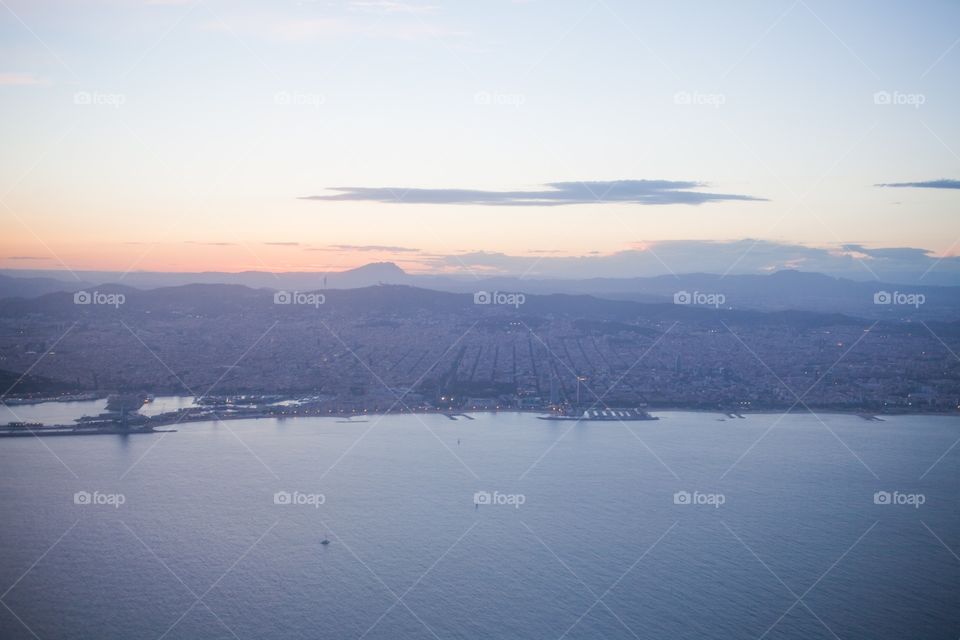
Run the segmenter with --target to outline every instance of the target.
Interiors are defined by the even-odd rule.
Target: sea
[[[878,422],[842,414],[749,414],[737,419],[714,413],[660,412],[657,422],[546,422],[529,413],[478,413],[465,416],[423,415],[273,419],[179,424],[175,433],[2,439],[0,452],[0,639],[448,639],[746,638],[847,639],[957,638],[960,634],[960,417],[891,415]]]

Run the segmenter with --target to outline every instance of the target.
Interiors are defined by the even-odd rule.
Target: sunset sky
[[[1,0],[0,5],[0,267],[10,269],[202,271],[337,270],[388,259],[412,271],[503,271],[571,275],[588,263],[587,275],[639,275],[624,257],[655,251],[648,272],[754,272],[787,266],[828,270],[823,260],[842,260],[868,278],[871,266],[896,257],[908,272],[960,273],[957,257],[960,237],[960,4],[953,2],[832,2],[797,0],[728,3],[678,2],[657,6],[629,0],[434,2],[376,0],[248,2],[209,0]]]

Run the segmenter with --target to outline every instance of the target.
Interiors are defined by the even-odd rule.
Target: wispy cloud
[[[6,259],[12,260],[21,261],[38,261],[47,260],[50,258],[38,256],[17,255],[15,256],[10,256]]]
[[[301,243],[293,241],[273,241],[271,242],[263,242],[264,245],[273,246],[284,246],[291,247],[300,246]]]
[[[429,12],[426,7],[387,2],[348,6],[349,10],[319,13],[311,17],[299,16],[295,18],[267,13],[238,12],[237,14],[221,16],[200,26],[202,30],[210,32],[231,32],[235,35],[247,35],[282,42],[299,43],[336,38],[365,38],[377,40],[420,40],[440,38],[461,38],[467,36],[466,32],[452,28],[439,22],[432,17],[424,18]]]
[[[493,275],[523,275],[530,278],[566,278],[573,279],[667,275],[671,273],[762,274],[784,269],[795,269],[863,280],[873,279],[875,273],[890,282],[908,282],[930,284],[960,284],[960,256],[939,256],[925,249],[910,247],[867,247],[853,243],[836,246],[813,246],[765,240],[743,239],[731,241],[681,240],[637,243],[630,249],[608,254],[591,253],[573,256],[539,255],[511,255],[499,252],[475,251],[433,257],[422,261],[439,272],[464,270]]]
[[[49,84],[47,81],[31,73],[9,72],[0,72],[0,86],[32,86]]]
[[[888,183],[880,183],[873,186],[880,187],[894,187],[899,188],[903,187],[912,188],[953,189],[960,189],[960,180],[946,179],[939,179],[930,181],[910,182]]]
[[[332,250],[335,251],[345,251],[397,253],[419,253],[420,249],[399,246],[381,245],[362,245],[340,244],[336,244],[323,248],[313,249],[311,250],[326,251]]]
[[[436,12],[437,7],[433,5],[414,4],[392,0],[350,0],[349,7],[354,10],[368,12],[399,13],[415,13],[420,14]]]
[[[505,191],[462,189],[435,189],[392,187],[340,187],[329,189],[340,193],[306,196],[300,199],[327,201],[369,201],[386,203],[482,205],[487,206],[553,206],[583,204],[629,203],[646,205],[669,204],[687,204],[696,205],[714,201],[763,201],[767,199],[748,195],[704,192],[694,190],[707,187],[707,183],[692,181],[652,180],[631,180],[571,182],[548,182],[542,189]]]

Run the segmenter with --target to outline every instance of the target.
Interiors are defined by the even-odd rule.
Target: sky
[[[412,272],[628,277],[682,272],[761,273],[783,268],[818,270],[863,279],[886,276],[960,284],[960,119],[960,3],[785,0],[728,3],[597,0],[486,0],[482,2],[133,0],[0,0],[0,269],[203,271],[329,271],[389,260]]]

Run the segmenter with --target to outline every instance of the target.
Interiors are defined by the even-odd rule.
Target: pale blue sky
[[[0,158],[0,218],[11,233],[0,245],[1,266],[175,269],[316,268],[402,258],[410,268],[429,268],[431,257],[478,251],[522,255],[553,249],[567,255],[609,254],[666,241],[759,239],[838,251],[841,244],[929,249],[936,256],[957,252],[959,189],[878,187],[874,184],[960,178],[960,4],[953,2],[565,2],[490,0],[483,2],[184,2],[3,0],[0,10],[0,116],[4,143]],[[336,187],[395,188],[401,201],[405,188],[532,191],[549,182],[667,180],[709,183],[696,191],[751,196],[765,201],[719,200],[696,204],[595,203],[552,207],[302,200]],[[321,250],[335,243],[420,248],[423,257],[359,254]],[[245,249],[200,255],[186,241],[235,244]],[[254,248],[263,241],[301,243],[293,245]]]

